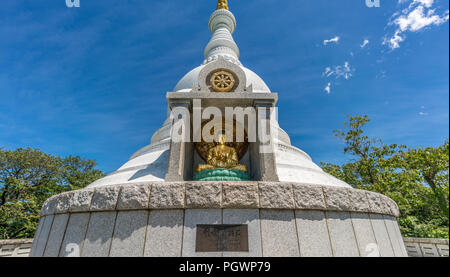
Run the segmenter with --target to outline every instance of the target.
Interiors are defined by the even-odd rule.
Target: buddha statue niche
[[[205,170],[218,169],[216,168],[231,169],[246,172],[248,172],[248,169],[246,165],[239,164],[239,158],[236,150],[232,147],[226,145],[226,135],[222,134],[219,137],[218,145],[208,150],[206,164],[201,164],[197,166],[196,172],[200,172]]]
[[[199,164],[196,169],[194,175],[194,181],[245,181],[250,180],[247,166],[239,163],[239,158],[237,150],[233,147],[226,145],[226,135],[220,134],[218,144],[208,150],[206,156],[206,164]]]

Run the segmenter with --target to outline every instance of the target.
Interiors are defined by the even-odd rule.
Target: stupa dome
[[[193,87],[198,87],[198,76],[201,71],[205,66],[204,64],[198,67],[197,67],[189,72],[179,81],[174,89],[175,92],[191,92]],[[239,65],[245,73],[246,77],[247,84],[252,85],[254,93],[269,93],[271,92],[269,88],[262,78],[255,73],[249,69],[241,65]]]

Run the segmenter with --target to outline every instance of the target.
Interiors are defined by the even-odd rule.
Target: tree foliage
[[[96,162],[91,160],[86,160],[80,157],[75,157],[71,156],[64,158],[53,156],[36,149],[17,149],[13,151],[0,150],[0,239],[28,238],[33,237],[38,224],[40,209],[44,201],[53,195],[68,191],[82,188],[88,185],[94,181],[104,176],[104,173],[96,169]]]
[[[346,182],[356,188],[382,193],[396,201],[401,211],[400,225],[403,235],[411,237],[449,238],[449,140],[439,147],[433,147],[413,149],[402,145],[384,143],[379,139],[367,137],[364,133],[364,128],[371,120],[366,116],[350,116],[349,121],[344,124],[345,130],[334,130],[335,135],[345,142],[344,153],[351,155],[352,159],[344,165],[336,165],[328,163],[321,163],[322,168],[330,174]]]

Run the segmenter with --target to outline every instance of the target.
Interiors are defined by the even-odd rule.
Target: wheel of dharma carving
[[[222,70],[222,71],[215,72],[212,76],[210,81],[211,83],[212,89],[216,92],[230,92],[233,88],[235,84],[235,80],[233,74],[227,71]]]

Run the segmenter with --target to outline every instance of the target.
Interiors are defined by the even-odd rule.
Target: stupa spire
[[[214,11],[209,20],[209,28],[212,34],[212,37],[204,51],[205,63],[216,60],[220,57],[230,60],[240,65],[239,58],[240,54],[239,49],[234,40],[232,35],[236,27],[236,20],[233,14],[229,10],[227,0],[218,0],[217,9]]]
[[[218,0],[217,10],[222,9],[229,10],[227,0]]]

